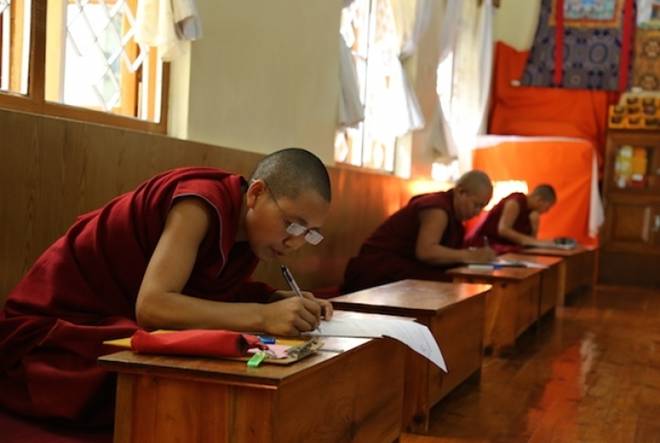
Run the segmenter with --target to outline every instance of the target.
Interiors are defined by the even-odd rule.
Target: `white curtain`
[[[365,119],[364,108],[360,98],[360,88],[352,52],[341,33],[339,36],[339,47],[340,55],[339,59],[340,75],[340,94],[339,99],[338,122],[339,128],[349,127],[353,127]]]
[[[493,35],[493,6],[491,0],[484,0],[479,7],[476,1],[448,0],[439,38],[441,47],[438,68],[438,85],[439,105],[430,130],[429,145],[440,157],[457,158],[461,172],[471,169],[471,153],[478,135],[484,132],[486,115],[490,91],[494,48]]]
[[[419,45],[419,41],[428,28],[431,19],[432,5],[431,0],[418,0],[415,4],[415,17],[409,30],[405,26],[405,20],[400,20],[403,24],[401,28],[394,27],[399,42],[398,65],[399,72],[396,80],[399,86],[393,92],[393,110],[398,111],[398,117],[394,120],[398,123],[395,129],[396,135],[401,136],[417,129],[423,128],[425,124],[423,115],[412,84],[404,67],[405,61],[414,56]],[[400,17],[407,14],[406,2],[400,1],[389,6],[396,5],[397,9],[392,12]]]
[[[379,129],[388,132],[384,137],[401,136],[411,131],[424,127],[424,119],[414,90],[403,66],[405,60],[415,54],[419,41],[429,24],[433,0],[417,0],[415,11],[415,18],[410,29],[397,29],[393,18],[394,14],[405,14],[405,8],[400,4],[396,12],[390,0],[374,0],[372,7],[377,9],[377,29],[370,31],[375,33],[374,43],[369,56],[369,64],[380,69],[371,69],[367,79],[368,89],[385,81],[389,87],[372,89],[371,101],[376,100],[383,106],[369,106],[378,112],[376,119],[383,122]],[[340,90],[338,124],[339,128],[354,126],[365,119],[365,111],[360,98],[360,88],[354,61],[349,47],[353,43],[340,36]],[[344,0],[345,7],[350,7],[352,0]]]
[[[138,0],[135,23],[135,41],[139,44],[157,48],[159,56],[163,61],[170,61],[178,57],[183,51],[183,46],[186,41],[196,40],[202,37],[201,21],[196,6],[195,0]]]
[[[428,28],[432,14],[433,0],[417,0],[415,7],[415,16],[410,29],[404,28],[407,22],[404,18],[407,13],[406,2],[400,1],[394,4],[398,7],[393,13],[402,18],[403,27],[398,30],[398,36],[401,42],[399,51],[400,85],[396,109],[403,111],[399,117],[400,124],[397,136],[404,135],[411,131],[423,128],[426,124],[414,89],[404,66],[406,60],[415,55],[421,38]]]

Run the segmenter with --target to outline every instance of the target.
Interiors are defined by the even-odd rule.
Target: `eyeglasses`
[[[286,224],[286,231],[289,235],[297,237],[303,235],[306,242],[314,246],[319,244],[324,238],[322,234],[318,230],[306,227],[298,223],[288,221],[286,213],[280,206],[270,186],[264,181],[273,201],[283,217]]]

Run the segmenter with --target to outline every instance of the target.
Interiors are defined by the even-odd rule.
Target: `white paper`
[[[514,268],[518,267],[523,268],[546,269],[548,266],[546,265],[525,260],[512,260],[498,259],[492,262],[484,263],[478,263],[468,264],[468,269],[483,270],[491,270],[507,268]]]
[[[522,260],[521,263],[522,263],[528,268],[542,269],[546,269],[549,267],[546,265],[529,261]]]
[[[443,357],[435,339],[427,327],[411,320],[390,317],[383,315],[368,315],[352,316],[336,310],[331,321],[321,321],[320,332],[315,331],[309,334],[318,336],[353,337],[371,338],[380,337],[390,337],[403,343],[429,360],[447,373],[447,368]]]

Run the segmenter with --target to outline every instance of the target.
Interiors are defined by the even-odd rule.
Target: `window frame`
[[[72,119],[82,121],[113,126],[146,132],[163,134],[167,133],[170,69],[169,63],[163,63],[161,91],[160,122],[147,121],[128,116],[89,109],[81,107],[46,101],[45,96],[46,46],[47,0],[31,0],[30,54],[28,72],[28,88],[27,95],[11,92],[0,91],[0,108]]]

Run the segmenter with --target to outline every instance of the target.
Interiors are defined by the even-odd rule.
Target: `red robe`
[[[502,236],[498,232],[498,225],[501,218],[506,203],[511,200],[516,202],[519,207],[519,213],[513,224],[513,229],[526,235],[532,235],[532,227],[530,219],[531,210],[529,208],[527,202],[527,197],[525,194],[516,192],[511,194],[503,199],[495,206],[491,209],[481,223],[466,239],[466,245],[480,247],[484,245],[484,238],[488,238],[489,244],[498,254],[502,253],[516,251],[523,247]]]
[[[74,421],[110,423],[113,415],[114,377],[97,366],[96,358],[109,350],[101,344],[105,340],[130,336],[137,328],[135,313],[136,297],[149,260],[162,233],[167,215],[175,200],[190,197],[204,199],[217,215],[200,247],[192,273],[182,292],[188,295],[218,301],[264,302],[272,289],[265,285],[247,281],[258,261],[246,242],[235,242],[243,199],[244,179],[213,168],[182,168],[160,174],[140,185],[136,190],[117,197],[102,208],[79,217],[66,233],[45,251],[11,293],[0,315],[0,406],[21,414],[36,417],[51,417]]]
[[[417,238],[420,227],[420,212],[429,209],[441,209],[447,213],[448,223],[439,244],[453,248],[461,248],[464,234],[463,224],[456,216],[453,204],[454,190],[425,194],[413,197],[408,204],[389,217],[364,243],[358,255],[349,261],[345,274],[344,283],[341,289],[343,294],[404,279],[415,279],[445,281],[451,280],[443,273],[443,269],[451,266],[431,266],[417,260],[415,252]]]

